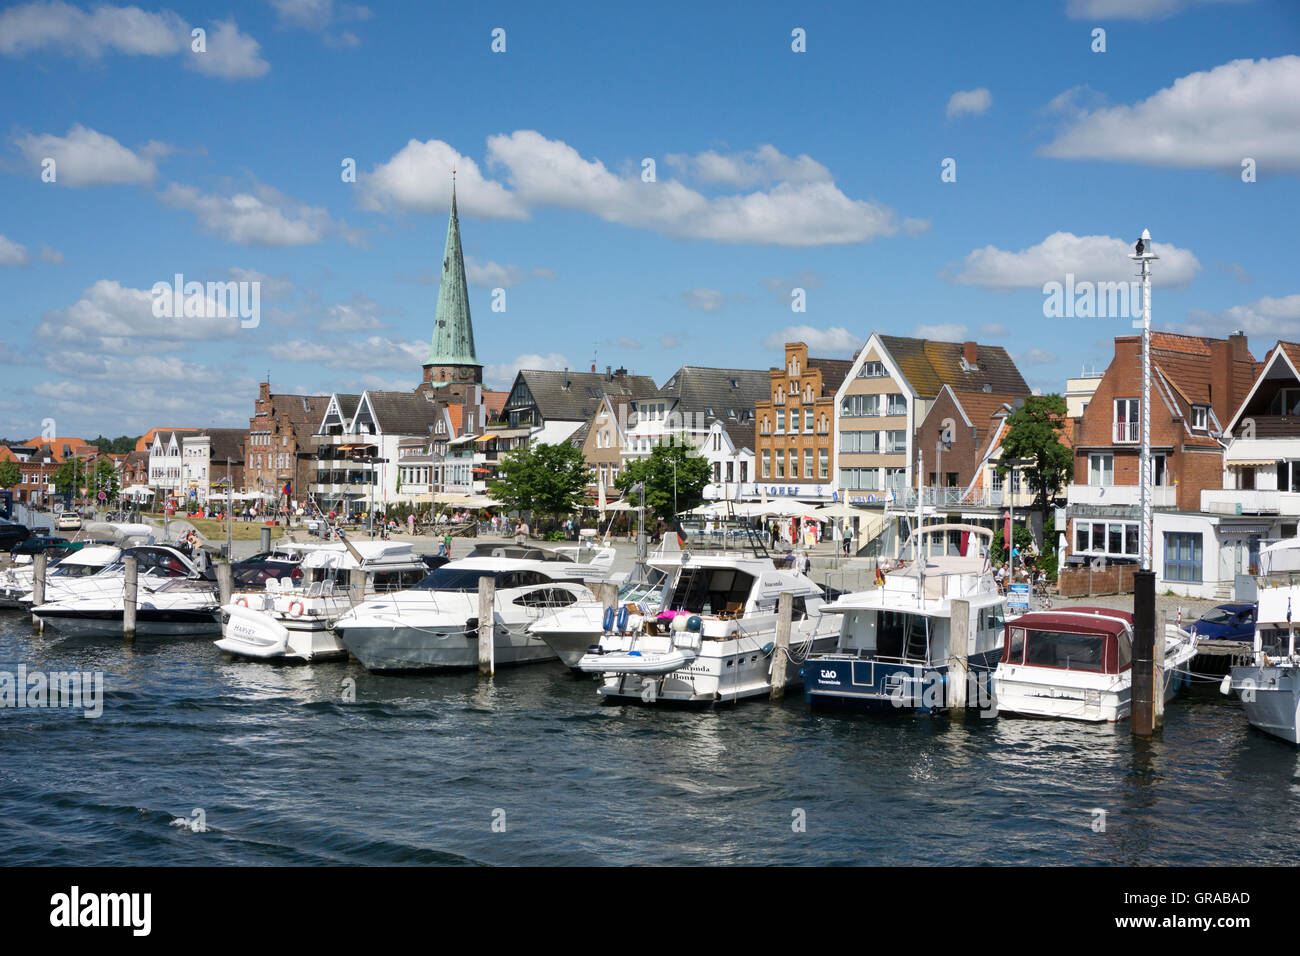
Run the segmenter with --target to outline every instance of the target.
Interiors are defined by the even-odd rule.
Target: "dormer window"
[[[1208,406],[1200,405],[1192,405],[1192,419],[1191,426],[1194,431],[1206,431],[1208,428]]]

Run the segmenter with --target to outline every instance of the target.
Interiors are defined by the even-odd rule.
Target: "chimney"
[[[611,380],[613,376],[612,375],[612,366],[607,365],[606,371],[605,375],[607,380]]]
[[[963,343],[963,358],[967,365],[973,367],[977,365],[978,355],[978,348],[977,343],[971,341]]]
[[[628,373],[627,369],[624,367],[620,367],[614,371],[614,376],[620,378],[626,377]]]
[[[1236,343],[1231,339],[1225,340],[1210,339],[1209,341],[1211,354],[1209,365],[1208,400],[1219,421],[1225,425],[1235,408],[1232,395],[1233,373],[1233,355]]]
[[[1249,361],[1249,355],[1247,335],[1244,330],[1234,330],[1230,335],[1228,340],[1232,345],[1232,356],[1234,361]]]

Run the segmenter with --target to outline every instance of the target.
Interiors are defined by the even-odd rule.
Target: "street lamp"
[[[1140,536],[1141,568],[1145,571],[1152,569],[1152,544],[1153,528],[1150,439],[1151,375],[1150,350],[1151,315],[1150,266],[1151,261],[1160,258],[1151,251],[1151,239],[1149,230],[1144,229],[1141,238],[1135,243],[1135,252],[1128,257],[1140,264],[1143,289],[1143,309],[1142,318],[1133,322],[1134,327],[1142,328],[1142,365],[1143,381],[1142,414],[1142,431],[1140,461],[1140,481],[1141,519]]]

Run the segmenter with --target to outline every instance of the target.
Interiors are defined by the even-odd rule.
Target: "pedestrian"
[[[852,542],[853,532],[852,527],[846,520],[843,533],[843,552],[845,557],[850,556],[852,548]]]
[[[414,535],[415,516],[413,512],[407,515],[408,535]]]
[[[527,531],[527,526],[521,517],[516,525],[515,536],[515,540],[516,544],[522,546],[525,542]]]
[[[452,536],[449,530],[444,535],[443,541],[445,548],[445,552],[448,557],[451,557],[452,541]]]

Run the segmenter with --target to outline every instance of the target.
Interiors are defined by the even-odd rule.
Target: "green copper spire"
[[[469,299],[460,236],[453,173],[453,187],[451,204],[430,354],[425,365],[436,366],[465,365],[478,366],[470,313]]]

